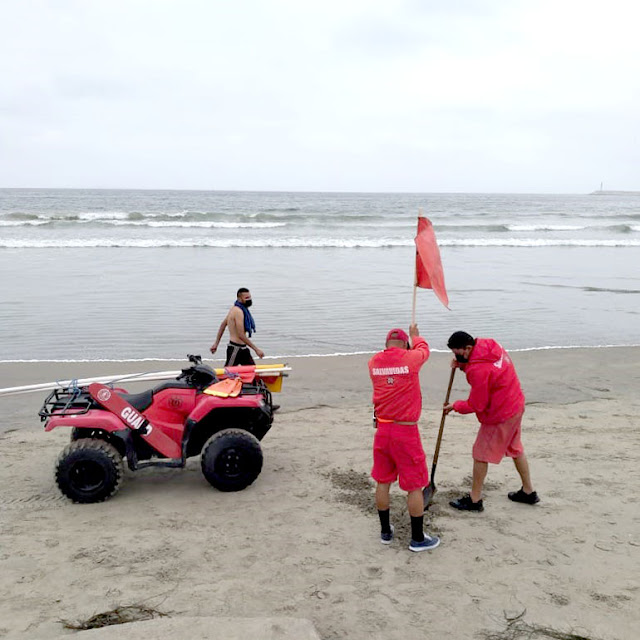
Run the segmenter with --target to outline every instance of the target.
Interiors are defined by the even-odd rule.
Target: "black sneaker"
[[[456,500],[450,501],[450,505],[458,510],[482,512],[484,510],[483,503],[482,499],[476,502],[473,502],[469,494],[468,494]]]
[[[508,492],[508,498],[512,501],[525,504],[533,505],[539,502],[540,500],[535,490],[529,494],[525,493],[522,488],[516,492]]]

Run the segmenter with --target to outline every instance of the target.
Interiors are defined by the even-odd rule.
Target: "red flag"
[[[417,287],[432,289],[440,301],[448,308],[449,301],[445,285],[443,269],[439,249],[431,221],[427,218],[420,216],[418,220],[418,231],[415,240],[417,250],[416,257],[416,283]]]

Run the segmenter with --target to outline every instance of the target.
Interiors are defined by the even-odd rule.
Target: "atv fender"
[[[45,431],[48,432],[59,427],[71,427],[93,429],[100,429],[109,432],[121,431],[124,425],[115,415],[105,411],[99,410],[90,410],[89,412],[79,415],[53,416],[46,422]]]

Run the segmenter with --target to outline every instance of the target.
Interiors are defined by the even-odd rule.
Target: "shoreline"
[[[186,358],[156,358],[146,357],[144,358],[107,358],[85,359],[53,359],[41,358],[0,360],[0,365],[23,364],[69,364],[134,363],[154,362],[161,363],[186,363]],[[640,347],[640,343],[625,344],[574,345],[552,345],[537,347],[528,347],[507,349],[509,353],[517,353],[562,350],[580,350],[603,349],[634,348]],[[267,361],[278,361],[285,359],[324,358],[369,355],[373,355],[377,351],[361,350],[363,351],[322,353],[291,354],[268,356],[262,361],[258,360],[257,364]],[[203,363],[222,363],[225,359],[218,359],[203,357]],[[450,350],[430,348],[431,353],[449,353]]]

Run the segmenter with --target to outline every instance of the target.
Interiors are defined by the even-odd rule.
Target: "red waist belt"
[[[390,423],[407,426],[413,426],[417,425],[417,421],[412,421],[412,422],[393,420],[389,419],[377,418],[376,416],[376,421],[380,423]]]

